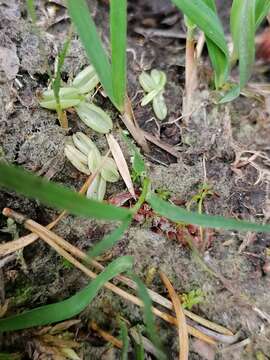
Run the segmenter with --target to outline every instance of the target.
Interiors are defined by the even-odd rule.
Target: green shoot
[[[61,126],[63,128],[67,129],[68,127],[68,122],[66,117],[61,108],[60,102],[60,98],[59,93],[61,85],[61,71],[64,64],[64,61],[68,51],[70,44],[73,31],[72,32],[72,27],[71,27],[67,38],[64,44],[62,49],[59,54],[57,60],[57,64],[55,73],[55,77],[52,83],[52,87],[57,106],[56,109],[58,115],[58,119]]]
[[[42,326],[68,319],[77,315],[88,305],[89,305],[103,285],[119,274],[130,270],[132,266],[132,258],[128,256],[124,256],[115,260],[106,267],[104,271],[91,281],[89,285],[68,299],[60,302],[44,306],[16,315],[6,318],[0,320],[0,332],[18,330],[38,326]]]
[[[127,16],[127,0],[110,0],[110,23],[111,45],[112,78],[113,95],[118,109],[122,112],[124,111],[124,107],[126,92],[126,58]]]
[[[120,338],[122,342],[123,346],[122,345],[121,356],[121,360],[128,360],[128,353],[129,343],[128,330],[126,324],[121,319],[120,322]]]
[[[125,96],[126,90],[126,28],[127,24],[126,13],[126,0],[112,0],[110,6],[110,20],[111,36],[112,58],[112,64],[110,64],[109,58],[104,49],[101,41],[85,0],[68,0],[67,3],[68,9],[72,20],[76,27],[87,54],[91,62],[95,68],[101,83],[111,101],[120,112],[124,111]]]

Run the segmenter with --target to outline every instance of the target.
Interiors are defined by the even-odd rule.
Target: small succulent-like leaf
[[[94,200],[103,201],[106,191],[106,181],[99,175],[97,175],[92,182],[89,187],[87,191],[87,198],[93,199]]]
[[[162,71],[155,69],[154,68],[151,72],[151,77],[156,85],[155,88],[159,87],[161,91],[162,88],[163,89],[166,83],[166,74]]]
[[[167,114],[167,108],[164,97],[162,92],[160,92],[154,97],[153,102],[153,108],[156,116],[159,120],[163,120],[166,118]]]
[[[85,94],[90,92],[91,91],[96,87],[99,82],[99,79],[95,70],[93,66],[91,65],[90,65],[85,68],[79,73],[77,75],[74,79],[72,83],[72,86],[78,89],[78,90],[81,94]]]
[[[101,171],[101,175],[104,179],[105,180],[109,182],[116,182],[118,181],[120,176],[119,175],[115,161],[111,158],[106,158],[105,161]]]
[[[62,110],[63,109],[69,108],[79,104],[83,97],[82,96],[79,92],[78,89],[71,87],[63,87],[65,88],[60,88],[59,93],[60,106]],[[41,99],[39,102],[42,107],[52,110],[56,110],[57,108],[57,102],[53,90],[47,90],[43,92]]]
[[[151,76],[145,72],[142,72],[139,76],[139,82],[141,86],[146,93],[150,92],[156,88],[156,84],[153,80]]]
[[[160,92],[160,88],[159,87],[153,90],[143,97],[143,98],[141,102],[141,106],[145,106],[150,103],[159,92]]]
[[[96,146],[92,140],[82,132],[76,132],[72,137],[74,143],[78,150],[79,149],[84,155],[88,156],[89,152],[93,149],[96,149]]]
[[[92,172],[96,171],[100,163],[102,158],[101,157],[99,150],[97,148],[93,148],[88,154],[88,165],[90,172]]]
[[[90,174],[90,172],[87,165],[87,157],[73,146],[68,144],[67,144],[64,149],[65,154],[66,156],[72,164],[75,167],[80,171],[88,175]]]
[[[80,119],[88,126],[94,130],[98,132],[103,134],[107,133],[111,130],[113,126],[112,121],[109,115],[106,113],[100,108],[93,104],[87,103],[85,101],[81,101],[75,108]]]

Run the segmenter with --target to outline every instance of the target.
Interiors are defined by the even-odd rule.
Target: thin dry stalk
[[[163,272],[160,272],[160,276],[164,284],[167,289],[173,304],[176,317],[178,321],[178,325],[179,347],[179,360],[188,360],[189,352],[189,343],[187,325],[185,315],[183,311],[182,306],[180,300],[171,283],[167,277]]]
[[[186,121],[190,120],[189,119],[189,115],[186,115],[191,112],[192,108],[192,103],[194,92],[197,86],[197,58],[195,48],[195,41],[192,32],[189,28],[187,32],[186,46],[185,69],[185,83],[186,93],[183,105],[183,116]]]
[[[112,335],[99,327],[96,322],[92,321],[91,321],[89,325],[91,329],[92,329],[99,334],[102,338],[108,342],[109,342],[114,346],[120,349],[123,347],[123,342]]]
[[[152,143],[157,146],[164,150],[168,153],[176,158],[179,158],[180,156],[180,154],[171,146],[164,142],[163,142],[157,138],[153,135],[145,131],[143,131],[145,138]]]
[[[82,264],[71,255],[53,240],[58,236],[44,227],[32,220],[26,218],[22,215],[15,212],[10,209],[5,208],[2,213],[6,216],[11,217],[16,221],[24,225],[27,229],[36,233],[42,239],[58,252],[62,256],[92,279],[97,277],[98,275],[90,270]],[[143,303],[140,299],[133,295],[118,287],[111,283],[108,282],[104,284],[104,287],[110,290],[118,295],[123,298],[129,301],[138,306],[143,307]],[[202,340],[210,344],[216,344],[215,340],[208,336],[204,334],[200,331],[188,325],[188,330],[189,334]],[[153,307],[152,310],[154,314],[169,323],[177,326],[178,322],[176,318]],[[50,236],[47,235],[49,232]]]
[[[132,182],[131,177],[127,163],[122,151],[122,150],[119,144],[115,138],[112,134],[108,134],[107,136],[106,134],[107,141],[115,161],[119,171],[126,185],[128,190],[134,199],[136,199],[136,197],[134,187]]]
[[[143,132],[139,127],[136,121],[131,104],[131,103],[128,97],[126,97],[125,106],[125,110],[121,117],[122,120],[128,130],[134,139],[138,144],[138,145],[142,147],[143,151],[147,153],[149,152],[149,148],[147,143]]]

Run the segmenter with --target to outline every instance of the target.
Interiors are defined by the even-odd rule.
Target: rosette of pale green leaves
[[[109,132],[113,126],[110,116],[99,107],[87,101],[89,95],[99,83],[99,79],[93,66],[91,64],[81,71],[74,79],[71,85],[67,87],[63,87],[59,89],[59,101],[60,109],[62,110],[73,107],[82,121],[88,126],[97,132],[104,134]],[[41,99],[39,102],[42,107],[52,110],[57,110],[58,104],[53,89],[50,89],[43,92]]]
[[[106,188],[106,182],[115,182],[119,180],[119,175],[115,161],[111,158],[102,156],[94,143],[91,139],[81,132],[77,132],[67,142],[64,150],[66,156],[75,168],[87,175],[98,172],[87,191],[87,197],[93,199],[101,201],[104,199]]]
[[[163,94],[166,82],[166,74],[162,71],[154,69],[150,72],[150,76],[147,72],[142,72],[139,77],[139,82],[146,94],[142,100],[141,105],[144,106],[152,102],[153,107],[156,117],[160,120],[164,120],[167,115],[167,108]]]

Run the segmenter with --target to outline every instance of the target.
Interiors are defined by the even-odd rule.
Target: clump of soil
[[[152,2],[138,1],[129,5],[128,66],[128,89],[137,121],[143,129],[150,132],[179,152],[178,160],[154,145],[150,154],[146,154],[146,162],[153,189],[170,192],[171,199],[182,205],[188,204],[206,183],[212,191],[203,204],[204,213],[228,216],[263,223],[269,219],[269,115],[263,103],[242,97],[227,106],[215,105],[207,84],[204,80],[194,98],[194,111],[188,122],[174,120],[181,116],[182,96],[184,89],[184,41],[175,36],[156,36],[154,32],[158,28],[164,33],[184,31],[183,20],[168,0]],[[157,274],[159,269],[168,275],[178,294],[200,289],[204,299],[191,310],[238,333],[240,341],[249,338],[248,345],[235,348],[208,350],[208,358],[202,345],[192,338],[190,359],[254,359],[258,350],[268,356],[270,352],[268,327],[270,309],[268,257],[266,251],[270,244],[270,235],[217,230],[212,232],[205,230],[210,239],[209,247],[202,255],[207,270],[184,242],[173,240],[164,233],[153,232],[153,219],[145,219],[141,222],[135,221],[110,254],[114,258],[126,254],[134,257],[135,271],[146,282],[152,269],[156,269],[156,274],[148,285],[152,289],[166,296],[165,290]],[[86,179],[65,160],[63,153],[65,137],[79,130],[91,136],[102,150],[107,150],[104,138],[93,133],[73,114],[69,114],[70,129],[66,131],[59,126],[56,114],[38,107],[37,93],[45,88],[49,80],[48,69],[53,70],[55,58],[66,34],[69,24],[66,8],[60,6],[53,20],[43,15],[47,7],[40,1],[37,6],[42,37],[36,33],[27,19],[25,6],[14,0],[1,2],[0,7],[0,104],[1,108],[0,143],[3,159],[77,190]],[[9,314],[67,298],[85,285],[87,281],[77,270],[71,267],[43,242],[39,240],[23,250],[22,254],[0,269],[1,300],[10,299]],[[118,350],[110,349],[102,339],[88,329],[89,321],[94,319],[102,327],[117,336],[117,315],[124,316],[132,326],[143,323],[141,310],[103,289],[91,305],[80,315],[81,323],[74,332],[74,338],[81,343],[80,356],[84,359],[116,359],[120,357]],[[162,123],[154,121],[151,107],[140,107],[141,91],[137,78],[142,71],[158,68],[166,72],[168,80],[165,96],[169,111],[167,119]],[[81,249],[86,250],[114,228],[114,224],[66,216],[55,229],[56,233]],[[0,194],[0,208],[10,207],[45,225],[56,216],[56,211],[45,207],[39,203],[3,190]],[[75,34],[62,73],[63,80],[71,79],[89,62]],[[32,331],[4,335],[0,351],[18,351],[31,358],[33,354]],[[172,360],[177,357],[178,345],[176,330],[157,320],[159,334]],[[108,7],[106,2],[93,3],[91,8],[105,44],[108,43]],[[107,99],[98,94],[95,101],[111,114],[115,121],[115,135],[121,139],[117,115]],[[108,188],[108,195],[116,196],[125,189],[122,181]],[[6,227],[6,218],[0,215],[0,228]],[[1,243],[10,240],[11,236],[3,232]],[[208,71],[207,59],[199,66]],[[19,235],[25,235],[25,229],[18,227]],[[241,160],[246,161],[243,166],[239,166]],[[254,160],[248,159],[255,154]]]

